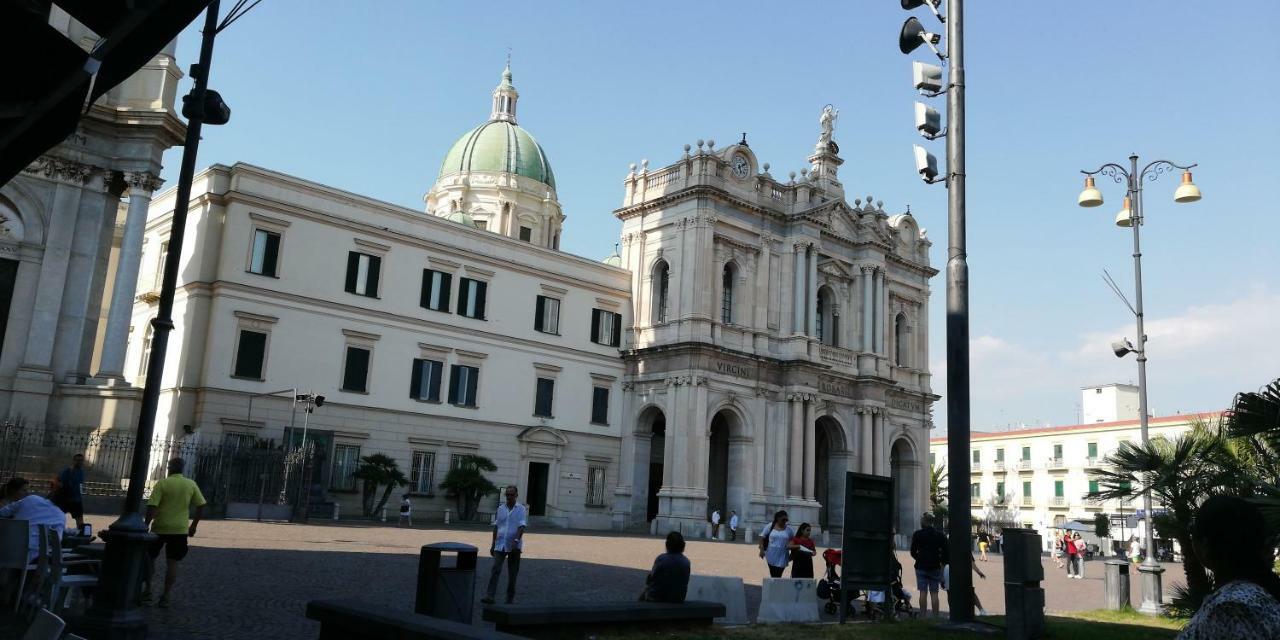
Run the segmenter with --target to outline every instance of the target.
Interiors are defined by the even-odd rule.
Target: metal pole
[[[965,174],[965,83],[963,37],[963,0],[950,0],[947,16],[947,47],[949,70],[947,118],[948,221],[947,298],[947,367],[948,455],[950,463],[949,502],[950,588],[948,592],[949,621],[959,624],[973,622],[972,561],[970,541],[971,525],[970,497],[968,493],[970,469],[969,329],[968,272],[966,249]]]
[[[1144,449],[1149,445],[1148,413],[1146,371],[1147,356],[1146,351],[1147,338],[1144,329],[1140,236],[1140,229],[1143,223],[1142,188],[1142,175],[1138,170],[1138,155],[1132,154],[1129,158],[1131,162],[1130,179],[1131,213],[1134,245],[1133,254],[1135,274],[1135,303],[1140,421],[1140,435]],[[1156,614],[1162,611],[1162,589],[1160,577],[1162,570],[1155,558],[1153,516],[1150,489],[1150,474],[1143,477],[1144,541],[1146,555],[1140,571],[1143,575],[1142,601],[1139,610],[1144,613]]]
[[[193,179],[204,114],[199,105],[204,105],[214,42],[218,25],[219,0],[212,0],[207,7],[198,64],[191,68],[193,87],[188,97],[198,107],[191,110],[187,127],[157,314],[151,322],[153,332],[150,356],[142,399],[127,492],[121,515],[103,534],[106,545],[99,583],[93,604],[78,628],[91,638],[141,637],[146,635],[146,622],[136,607],[136,587],[141,576],[145,546],[153,537],[147,531],[142,512],[143,492],[149,471],[150,455],[169,335],[173,328],[172,312]]]

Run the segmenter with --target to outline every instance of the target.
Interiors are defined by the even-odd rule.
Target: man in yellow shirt
[[[168,462],[168,476],[154,485],[147,506],[145,521],[159,538],[148,550],[153,563],[163,547],[166,553],[166,572],[163,593],[158,604],[162,609],[170,606],[170,594],[177,577],[178,564],[188,553],[188,538],[195,535],[206,501],[196,483],[183,476],[185,461],[180,458],[174,458]],[[149,593],[143,593],[144,604],[149,598]],[[189,518],[191,506],[195,508],[193,517]],[[148,571],[148,585],[152,581]]]

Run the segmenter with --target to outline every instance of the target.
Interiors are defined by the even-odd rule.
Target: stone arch
[[[660,509],[659,492],[663,486],[666,469],[666,440],[667,436],[665,412],[661,406],[655,403],[649,403],[640,409],[636,414],[634,433],[630,436],[635,440],[633,465],[634,471],[632,521],[645,522],[658,517]]]
[[[21,224],[22,236],[21,242],[34,245],[43,245],[45,236],[45,209],[40,200],[31,193],[29,189],[15,180],[6,184],[0,192],[0,210],[7,204],[11,214],[17,217]]]
[[[654,325],[666,322],[670,311],[669,298],[670,265],[665,259],[659,258],[653,264],[650,271],[650,283],[651,321]]]
[[[902,535],[913,531],[918,518],[924,511],[924,507],[920,502],[921,488],[921,461],[916,445],[910,437],[904,434],[899,434],[893,438],[890,448],[890,474],[895,480],[895,495],[896,513],[895,524],[897,533]]]
[[[723,324],[735,324],[737,302],[735,297],[737,292],[735,285],[741,271],[736,261],[731,259],[725,262],[721,270],[721,280],[719,284],[720,298],[720,319]]]
[[[906,312],[900,312],[895,316],[894,325],[895,364],[900,367],[908,367],[912,366],[911,359],[911,329]]]
[[[839,299],[834,288],[829,284],[823,284],[818,290],[816,305],[816,332],[820,342],[833,346],[840,346],[839,341],[840,324]]]
[[[815,498],[819,503],[818,524],[825,530],[841,529],[843,525],[843,509],[845,474],[851,455],[847,436],[844,425],[834,413],[827,412],[817,418],[813,426],[815,430],[814,468],[808,471],[814,474],[813,482]]]
[[[712,413],[707,432],[707,458],[706,473],[707,501],[706,510],[708,517],[714,509],[719,509],[723,519],[727,520],[730,511],[737,511],[740,515],[745,514],[750,503],[749,465],[750,449],[749,427],[742,412],[730,402],[725,402]]]

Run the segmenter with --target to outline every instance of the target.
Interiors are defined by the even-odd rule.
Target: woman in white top
[[[1274,549],[1268,537],[1262,514],[1256,505],[1240,498],[1225,496],[1214,496],[1205,501],[1198,511],[1192,525],[1193,548],[1206,569],[1213,572],[1216,589],[1205,598],[1199,609],[1180,634],[1177,640],[1268,640],[1280,637],[1280,578],[1272,569]]]
[[[762,530],[760,541],[760,557],[766,560],[771,578],[782,578],[788,561],[788,547],[795,533],[788,525],[789,520],[787,512],[779,509],[775,514],[772,523]]]

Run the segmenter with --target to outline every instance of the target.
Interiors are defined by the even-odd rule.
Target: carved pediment
[[[818,265],[818,271],[822,274],[830,278],[849,281],[853,279],[852,273],[846,266],[839,262],[834,260],[829,260]]]

